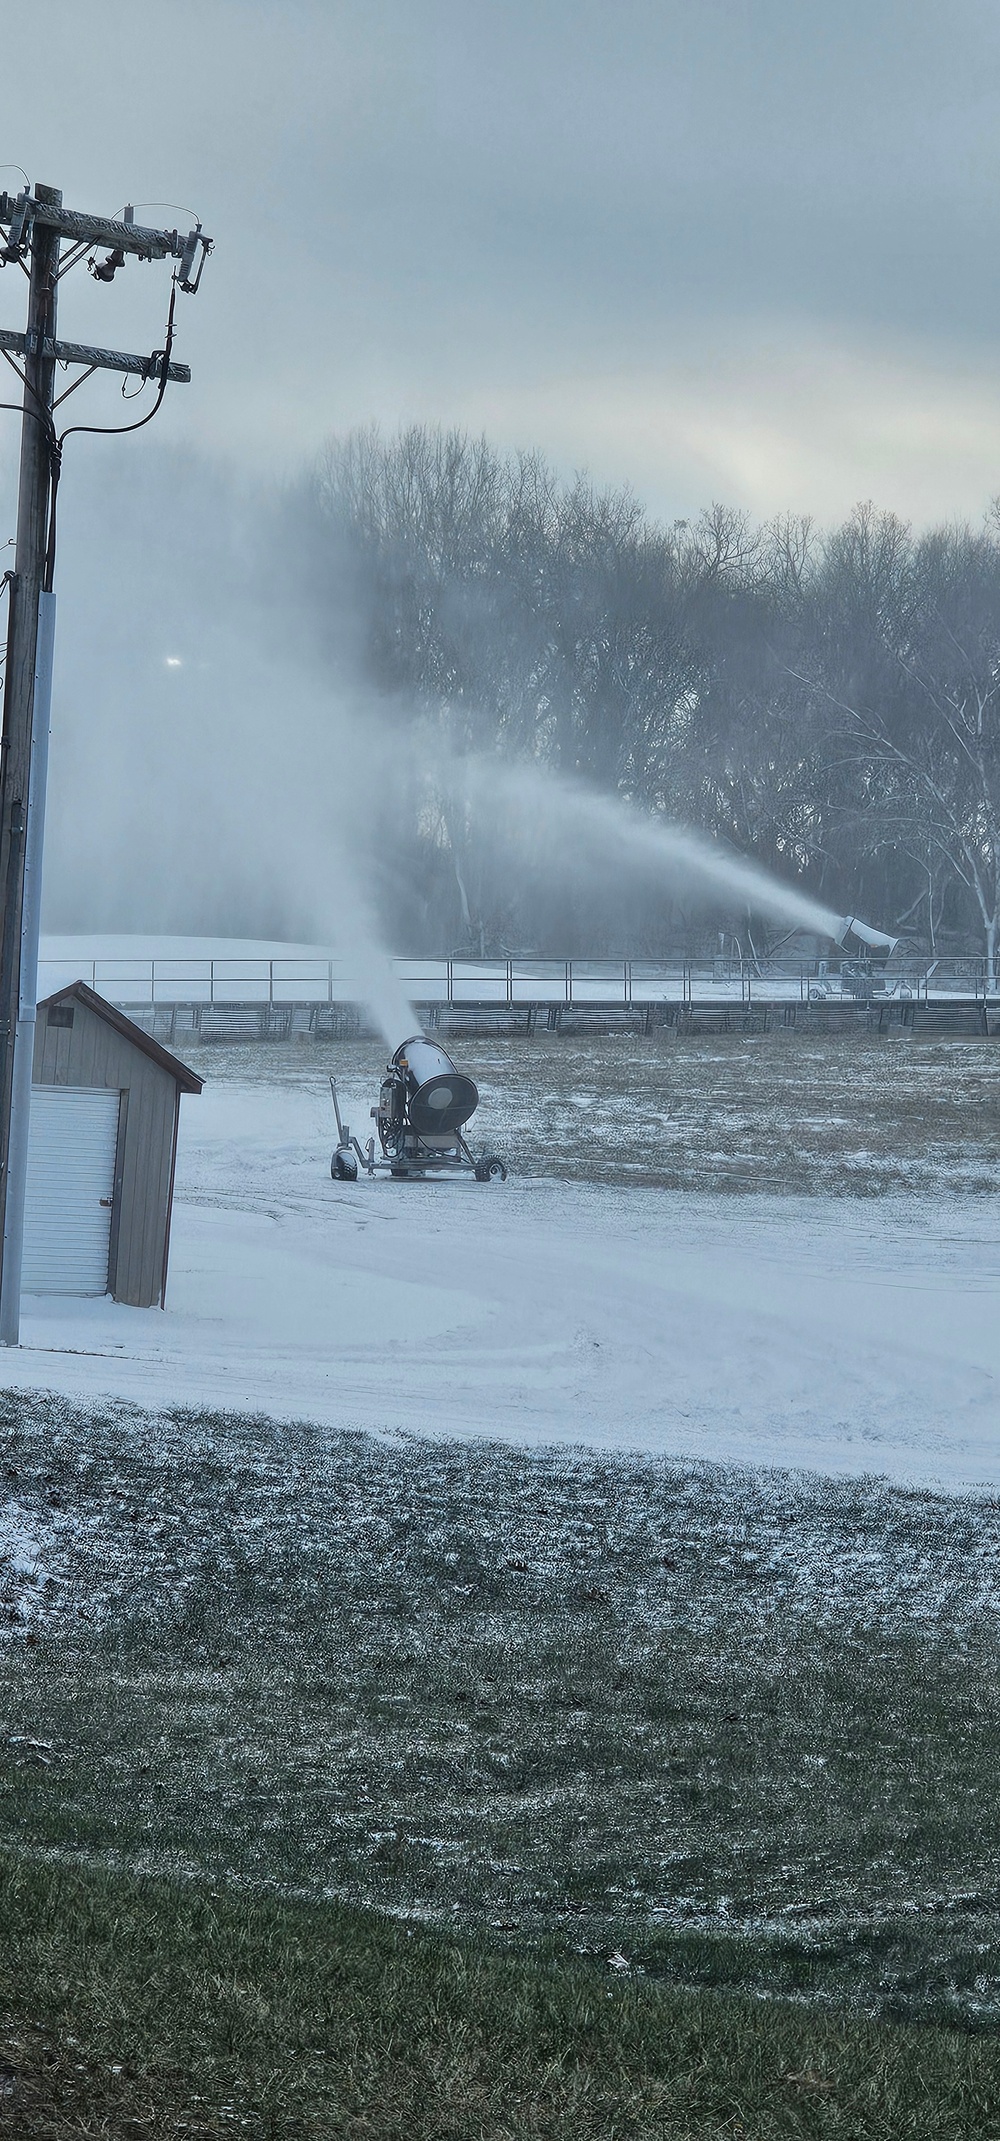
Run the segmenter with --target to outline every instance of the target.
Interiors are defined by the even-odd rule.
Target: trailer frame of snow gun
[[[366,1148],[362,1148],[357,1138],[352,1135],[349,1125],[342,1120],[335,1080],[331,1073],[329,1081],[338,1134],[338,1143],[331,1159],[331,1176],[334,1180],[357,1181],[359,1161],[369,1174],[374,1172],[375,1137],[370,1137]]]

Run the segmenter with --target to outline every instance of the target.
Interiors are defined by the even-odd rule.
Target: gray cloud
[[[196,384],[173,397],[164,432],[280,469],[311,451],[327,431],[376,416],[388,424],[417,415],[489,426],[510,443],[536,444],[608,481],[626,475],[659,511],[689,513],[712,491],[765,510],[788,504],[831,514],[866,493],[922,518],[979,509],[999,486],[994,409],[1000,18],[979,0],[887,0],[827,7],[790,0],[518,0],[472,9],[465,0],[138,0],[37,0],[5,33],[8,64],[19,83],[0,151],[95,209],[164,196],[197,209],[219,242],[201,297],[183,307],[180,326]],[[66,331],[142,348],[159,341],[166,292],[154,269],[135,269],[105,292],[78,275],[63,286]],[[19,277],[0,276],[2,319],[20,308]]]

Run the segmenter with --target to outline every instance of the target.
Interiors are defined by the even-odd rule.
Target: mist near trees
[[[367,431],[333,442],[304,476],[270,488],[202,455],[124,441],[84,442],[64,474],[45,906],[46,928],[267,937],[344,946],[381,939],[402,955],[658,956],[725,949],[753,956],[782,938],[776,913],[694,868],[690,844],[647,838],[652,827],[689,826],[724,854],[745,856],[820,906],[912,937],[932,956],[995,951],[1000,881],[1000,523],[916,533],[869,505],[832,531],[792,518],[761,526],[718,506],[691,523],[658,526],[630,493],[561,479],[539,454],[504,455],[480,438],[415,428],[390,437]]]
[[[678,879],[660,884],[582,852],[570,868],[556,801],[566,781],[620,798],[636,812],[690,825],[763,865],[838,913],[857,913],[941,952],[995,953],[1000,906],[1000,527],[996,519],[919,534],[869,504],[831,531],[794,516],[756,527],[741,513],[716,505],[696,522],[655,525],[629,490],[596,491],[584,477],[564,483],[538,454],[502,455],[483,439],[414,427],[392,438],[366,431],[333,443],[282,507],[318,658],[343,680],[346,654],[368,703],[374,771],[367,796],[376,894],[390,940],[399,951],[645,955],[717,945],[720,928],[746,949],[747,911],[711,909]],[[553,806],[527,810],[511,768],[532,769]]]

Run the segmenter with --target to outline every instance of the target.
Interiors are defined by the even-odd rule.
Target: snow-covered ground
[[[314,1086],[209,1080],[201,1099],[184,1103],[167,1312],[134,1310],[103,1301],[26,1300],[20,1351],[2,1361],[4,1385],[47,1388],[71,1397],[114,1395],[146,1405],[245,1410],[378,1431],[523,1440],[885,1475],[926,1484],[1000,1483],[1000,1213],[990,1199],[737,1198],[521,1176],[504,1185],[329,1181],[332,1112],[320,1073]]]

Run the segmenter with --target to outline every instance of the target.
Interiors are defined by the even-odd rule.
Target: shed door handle
[[[101,1198],[100,1203],[101,1207],[111,1209],[113,1205],[113,1198]]]

